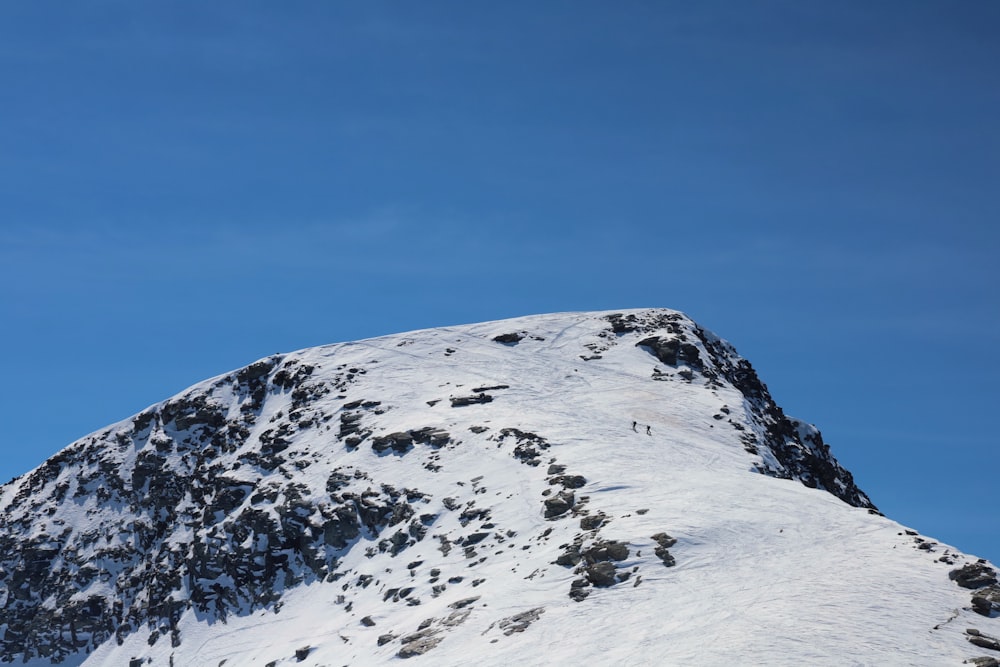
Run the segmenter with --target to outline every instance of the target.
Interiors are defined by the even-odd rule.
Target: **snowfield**
[[[1000,588],[989,582],[992,566],[884,518],[832,457],[815,428],[785,417],[733,348],[675,311],[654,309],[546,315],[414,332],[278,355],[203,383],[68,447],[51,462],[0,489],[4,517],[0,529],[0,658],[30,665],[156,666],[524,665],[958,665],[974,657],[1000,656],[989,644],[1000,632]],[[964,567],[981,585],[961,587],[952,573]]]

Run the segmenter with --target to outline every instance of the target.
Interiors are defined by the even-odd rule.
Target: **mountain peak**
[[[899,659],[898,637],[911,643],[913,656],[965,656],[974,636],[960,634],[956,617],[993,619],[1000,614],[1000,592],[991,567],[884,519],[833,456],[815,427],[784,415],[751,365],[733,347],[675,310],[641,309],[592,313],[562,313],[411,332],[275,355],[204,382],[117,424],[75,442],[36,470],[0,488],[0,607],[3,611],[0,660],[74,664],[371,664],[426,655],[437,664],[462,664],[474,650],[478,662],[544,664],[571,658],[615,662],[646,655],[674,663],[711,663],[728,655],[773,664],[812,658]],[[901,587],[900,607],[876,613],[864,598],[888,580]],[[987,602],[969,608],[968,589]],[[829,605],[830,619],[815,614],[815,604]],[[705,633],[724,643],[704,647]]]

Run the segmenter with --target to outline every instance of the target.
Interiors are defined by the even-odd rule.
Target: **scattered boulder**
[[[537,607],[521,613],[502,619],[498,625],[504,631],[504,635],[509,636],[512,634],[522,632],[528,628],[530,624],[537,620],[544,611],[544,607]]]
[[[447,606],[453,609],[462,609],[469,606],[473,604],[480,599],[481,596],[472,596],[474,597],[465,598],[452,603]]]
[[[994,609],[994,604],[987,598],[979,596],[973,596],[971,601],[973,610],[977,613],[984,616],[989,617]]]
[[[572,491],[568,491],[564,490],[555,495],[545,499],[544,502],[545,510],[544,514],[545,518],[554,518],[562,515],[569,511],[575,505],[575,497]]]
[[[397,432],[382,436],[377,436],[372,439],[372,449],[376,452],[380,454],[389,450],[402,454],[407,452],[413,446],[413,436],[408,432]]]
[[[612,332],[617,335],[621,335],[632,332],[637,330],[641,324],[635,314],[624,315],[620,313],[614,313],[604,318],[612,324]]]
[[[650,537],[658,544],[654,549],[654,554],[659,557],[666,567],[673,567],[677,562],[667,549],[676,544],[677,540],[671,537],[662,531]]]
[[[549,479],[549,485],[561,484],[564,488],[575,489],[583,487],[586,483],[586,479],[580,475],[558,475]]]
[[[607,587],[616,583],[616,567],[611,563],[605,561],[586,566],[585,573],[588,581],[595,586],[602,587]]]
[[[438,634],[438,630],[429,628],[402,638],[401,641],[402,645],[396,656],[404,659],[425,654],[439,644],[443,639]]]
[[[513,332],[495,336],[492,341],[506,345],[513,346],[520,342],[525,337],[523,333]]]
[[[966,628],[966,639],[971,643],[979,647],[1000,652],[1000,639],[987,635],[975,628]]]
[[[979,561],[951,571],[948,577],[961,587],[969,589],[977,589],[997,584],[996,572],[983,561]]]
[[[581,601],[590,595],[588,588],[590,584],[586,578],[579,578],[574,580],[571,584],[569,595],[570,598],[575,601]]]
[[[480,393],[474,395],[468,396],[454,397],[450,398],[451,406],[454,407],[459,407],[477,404],[483,404],[491,402],[494,400],[492,396],[484,393]]]
[[[584,560],[589,564],[611,561],[618,561],[625,560],[629,554],[629,550],[626,544],[618,541],[601,541],[596,543],[589,548],[581,552]]]
[[[982,636],[968,636],[967,639],[970,643],[979,647],[1000,652],[1000,641],[990,637]]]
[[[556,559],[555,563],[565,567],[571,567],[576,565],[583,559],[577,543],[566,547],[562,554]]]
[[[1000,661],[994,658],[983,656],[985,657],[977,657],[968,659],[963,662],[963,664],[969,664],[975,667],[1000,667]]]
[[[679,362],[683,362],[694,368],[701,369],[703,365],[698,348],[693,344],[674,338],[667,338],[654,336],[638,342],[636,346],[647,350],[663,363],[670,366],[677,366]]]

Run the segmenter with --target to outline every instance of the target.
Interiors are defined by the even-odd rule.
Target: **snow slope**
[[[512,664],[801,665],[948,665],[979,656],[999,656],[1000,594],[990,565],[912,532],[881,515],[829,453],[816,428],[784,416],[750,366],[730,346],[675,311],[657,309],[598,313],[566,313],[407,333],[277,355],[204,383],[67,448],[37,470],[0,488],[0,638],[0,658],[35,665],[249,665]]]

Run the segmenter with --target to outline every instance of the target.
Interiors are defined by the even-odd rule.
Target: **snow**
[[[922,550],[901,525],[864,508],[852,507],[825,491],[754,472],[763,463],[778,465],[769,452],[748,453],[732,420],[750,430],[754,423],[744,396],[726,382],[713,388],[699,378],[689,383],[636,344],[639,332],[608,336],[607,313],[562,313],[464,326],[433,329],[299,351],[284,358],[315,366],[317,379],[346,368],[362,369],[345,393],[325,395],[310,407],[338,419],[351,400],[381,401],[384,412],[365,411],[359,423],[373,434],[355,449],[345,448],[336,435],[336,422],[295,432],[288,453],[309,463],[294,472],[294,481],[322,497],[332,470],[362,471],[371,479],[352,479],[352,490],[386,483],[421,491],[417,511],[437,515],[424,538],[395,555],[370,549],[399,528],[359,537],[338,562],[341,580],[298,585],[284,591],[278,608],[257,609],[219,621],[189,609],[179,623],[182,643],[174,647],[166,635],[150,646],[145,628],[99,647],[86,659],[62,663],[90,667],[127,665],[134,657],[153,665],[381,665],[398,663],[403,638],[424,629],[441,642],[406,661],[420,665],[509,665],[596,664],[718,665],[723,664],[811,665],[956,664],[987,651],[971,646],[962,635],[967,626],[998,634],[998,621],[969,611],[969,593],[948,579],[949,570],[975,560],[944,544]],[[576,602],[567,595],[578,574],[553,561],[581,535],[584,548],[598,539],[625,542],[630,554],[614,566],[630,577],[608,588],[591,587],[588,598]],[[587,481],[573,492],[591,516],[602,512],[609,519],[596,535],[581,529],[579,514],[545,519],[543,501],[561,489],[546,478],[551,460]],[[372,437],[426,427],[441,428],[454,440],[439,451],[418,443],[406,454],[373,451]],[[534,467],[513,458],[514,438],[500,435],[511,427],[539,435],[550,444]],[[289,413],[288,393],[271,394],[247,442],[256,443],[276,415]],[[78,532],[87,529],[90,499],[82,507],[67,501],[59,510]],[[677,564],[668,568],[654,553],[654,535],[665,532],[678,541],[669,549]],[[489,403],[452,407],[449,398],[472,395],[476,387],[497,386]],[[281,476],[245,466],[226,474],[261,486]],[[453,541],[486,532],[471,558],[460,544],[445,553],[439,535]],[[523,632],[504,634],[504,619],[541,609]],[[488,517],[464,521],[445,504],[448,497],[463,508],[489,510]],[[178,546],[191,540],[192,528],[180,526],[169,540]],[[526,334],[517,344],[500,344],[491,339],[514,331]],[[123,450],[116,461],[129,471],[139,451]],[[198,384],[183,395],[212,390],[222,376]],[[650,379],[654,367],[671,376],[666,382]],[[3,490],[4,507],[17,491],[17,483]],[[816,432],[810,426],[796,423],[801,435]],[[616,311],[645,317],[651,310]],[[132,427],[130,419],[109,429]],[[938,560],[949,553],[955,565]]]

